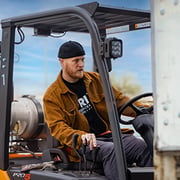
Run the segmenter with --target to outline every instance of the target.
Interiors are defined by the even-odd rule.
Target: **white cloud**
[[[145,44],[145,45],[138,47],[134,48],[133,54],[140,57],[141,58],[143,58],[145,60],[150,60],[151,56],[151,46],[149,44]]]

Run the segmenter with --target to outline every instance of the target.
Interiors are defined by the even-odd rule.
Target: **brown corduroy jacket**
[[[60,143],[60,148],[68,149],[68,154],[70,161],[79,161],[76,155],[72,149],[72,137],[75,133],[79,134],[76,148],[78,149],[82,144],[81,139],[81,135],[86,133],[90,131],[89,125],[87,120],[85,116],[78,111],[78,104],[77,97],[74,93],[70,91],[64,83],[61,77],[61,72],[54,83],[50,85],[45,94],[43,98],[43,104],[45,119],[50,130],[52,136],[56,138]],[[103,91],[99,74],[94,72],[84,72],[84,80],[88,96],[95,109],[103,122],[105,123],[107,131],[111,130],[106,107],[105,99]],[[125,103],[130,99],[124,96],[123,96],[122,92],[118,91],[117,89],[113,88],[115,98],[118,109]],[[126,110],[125,115],[135,116],[135,112],[130,108]],[[122,129],[122,132],[126,131],[128,129]]]

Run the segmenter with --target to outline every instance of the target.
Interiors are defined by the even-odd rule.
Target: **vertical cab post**
[[[1,158],[0,164],[0,168],[4,170],[8,169],[9,163],[9,157],[8,159],[9,153],[9,139],[11,111],[11,104],[13,97],[13,67],[14,49],[15,29],[15,27],[10,23],[4,23],[2,27],[2,38],[1,49],[2,51],[0,61],[0,101],[1,99],[0,108],[0,125],[1,129],[0,138],[1,145],[0,152],[0,160]]]

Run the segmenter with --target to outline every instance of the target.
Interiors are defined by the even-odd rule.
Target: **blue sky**
[[[54,38],[40,37],[42,38],[31,36],[33,35],[33,31],[29,29],[23,29],[26,38],[22,44],[16,45],[15,50],[14,77],[15,96],[19,96],[25,94],[30,94],[42,96],[47,87],[56,77],[60,69],[59,63],[57,60],[57,52],[60,45],[67,40],[75,40],[80,42],[85,47],[86,53],[86,64],[85,68],[88,70],[92,70],[91,44],[90,37],[85,34],[80,34],[68,33],[60,39]],[[151,68],[150,29],[111,35],[123,40],[123,57],[113,61],[113,73],[119,80],[124,75],[131,74],[140,85],[141,85],[144,92],[151,91]],[[83,4],[94,1],[90,0],[28,0],[0,0],[0,19],[3,19],[11,17],[43,11]],[[150,10],[150,1],[146,0],[96,0],[101,4],[113,6],[141,9]],[[18,37],[16,37],[16,41],[18,41]]]

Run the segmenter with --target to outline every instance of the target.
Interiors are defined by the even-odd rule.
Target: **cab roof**
[[[69,9],[69,13],[63,13],[69,8],[61,8],[63,9],[58,9],[37,13],[21,16],[5,19],[1,21],[2,27],[8,25],[10,23],[16,26],[25,27],[37,28],[41,30],[48,30],[52,32],[59,33],[63,33],[68,31],[79,32],[88,32],[87,28],[84,23],[81,19],[74,16],[73,11],[71,15],[71,9]],[[76,9],[81,8],[85,9],[95,21],[100,31],[103,30],[116,27],[127,26],[129,27],[129,30],[135,30],[141,28],[146,28],[148,25],[143,26],[143,25],[139,26],[137,25],[143,23],[150,22],[150,11],[146,10],[140,10],[135,9],[135,10],[124,8],[113,7],[102,5],[96,2],[85,4],[76,7]]]

